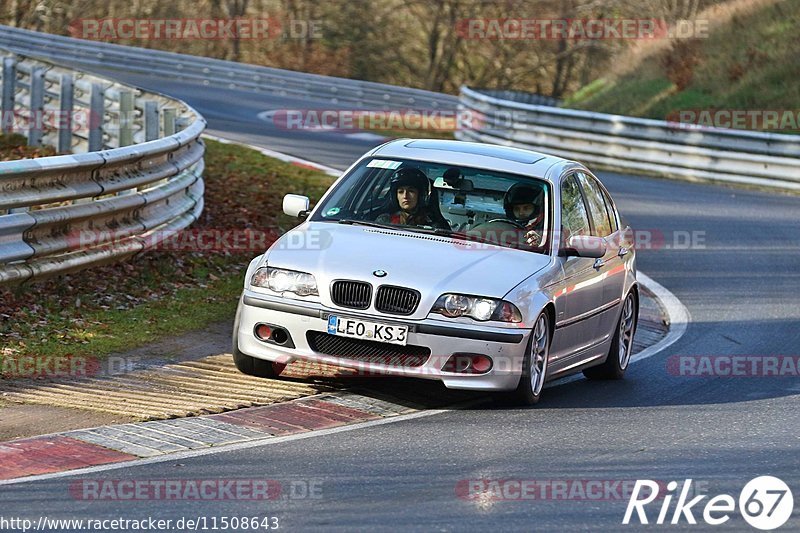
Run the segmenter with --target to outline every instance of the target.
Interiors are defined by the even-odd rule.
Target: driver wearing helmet
[[[541,235],[543,227],[543,219],[542,190],[524,184],[518,183],[509,188],[504,197],[504,208],[506,216],[510,222],[525,231],[520,240],[529,246],[537,246],[541,244]]]
[[[396,225],[425,225],[447,229],[432,216],[429,211],[430,191],[430,182],[425,174],[420,169],[412,167],[406,167],[395,172],[390,183],[389,202],[387,211],[376,218],[375,222]]]

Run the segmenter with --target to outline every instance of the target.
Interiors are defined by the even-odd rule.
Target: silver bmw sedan
[[[608,191],[584,165],[554,156],[501,146],[453,141],[400,139],[381,145],[361,157],[331,187],[312,210],[307,196],[287,195],[282,202],[285,213],[302,221],[249,264],[233,330],[233,358],[240,372],[276,379],[287,363],[299,360],[327,363],[368,373],[440,380],[448,388],[507,392],[521,405],[537,404],[546,381],[581,371],[589,378],[621,379],[629,363],[638,314],[638,297],[632,229],[624,224]]]

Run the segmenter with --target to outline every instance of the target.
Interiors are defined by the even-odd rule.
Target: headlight
[[[436,302],[431,311],[452,318],[463,316],[467,316],[479,321],[492,320],[517,323],[522,321],[521,313],[514,304],[502,300],[457,294],[443,294]]]
[[[312,274],[270,267],[260,267],[253,275],[250,282],[252,286],[266,288],[279,293],[290,292],[301,296],[318,295],[316,280]]]

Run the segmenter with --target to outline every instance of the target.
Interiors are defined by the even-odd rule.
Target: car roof
[[[488,169],[541,178],[545,178],[549,168],[555,165],[564,167],[575,165],[575,162],[559,157],[534,151],[498,145],[450,140],[428,139],[398,139],[377,147],[370,155],[374,157],[401,158]]]

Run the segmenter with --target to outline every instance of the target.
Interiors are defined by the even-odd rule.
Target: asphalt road
[[[639,268],[678,296],[691,313],[691,323],[682,339],[654,357],[633,364],[624,381],[600,383],[582,380],[548,389],[542,402],[534,409],[511,409],[489,405],[320,436],[156,464],[133,466],[92,474],[0,487],[0,515],[78,518],[208,517],[254,515],[278,517],[283,530],[525,530],[641,530],[642,525],[621,525],[628,498],[587,501],[553,494],[522,500],[507,492],[508,499],[469,497],[470,480],[536,480],[540,483],[567,483],[573,491],[589,480],[611,483],[640,479],[680,482],[691,477],[700,493],[732,495],[736,500],[747,480],[764,475],[778,476],[795,491],[795,513],[783,530],[800,530],[800,380],[796,377],[705,378],[675,375],[672,356],[767,356],[800,354],[800,231],[800,198],[673,181],[600,173],[625,216],[636,229],[650,232],[653,249],[639,249]],[[327,133],[277,131],[256,118],[256,112],[291,106],[308,108],[308,102],[282,101],[248,93],[200,87],[156,79],[124,77],[129,80],[183,98],[207,117],[211,132],[342,168],[371,145],[367,142]],[[85,501],[68,491],[71,482],[88,478],[100,480],[227,479],[269,478],[300,487],[308,483],[318,487],[320,498],[292,498],[269,501]],[[737,511],[720,530],[751,530]],[[657,518],[661,499],[646,507],[651,522]],[[699,523],[707,498],[692,509]],[[707,529],[705,525],[690,526],[684,517],[676,527]],[[694,235],[693,245],[685,247],[687,235]]]

